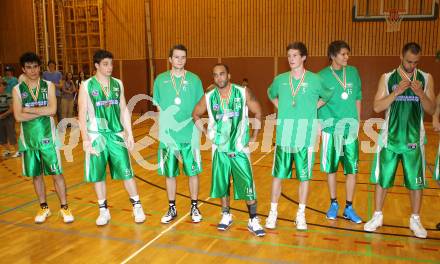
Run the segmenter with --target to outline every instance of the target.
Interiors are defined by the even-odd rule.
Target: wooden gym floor
[[[330,204],[325,175],[319,171],[319,154],[316,155],[314,171],[306,214],[309,230],[305,232],[296,231],[293,220],[297,207],[297,180],[285,181],[279,205],[279,219],[277,230],[267,230],[266,237],[258,238],[249,233],[246,226],[248,217],[245,204],[241,201],[232,201],[234,222],[230,230],[222,233],[215,228],[220,218],[219,199],[209,199],[211,162],[210,150],[202,152],[203,172],[200,176],[200,209],[204,218],[200,224],[192,224],[188,215],[190,201],[186,176],[178,176],[177,208],[179,213],[177,220],[168,225],[161,224],[160,219],[167,209],[167,202],[164,179],[158,176],[155,171],[147,171],[132,159],[138,188],[148,220],[142,224],[134,224],[131,213],[131,205],[121,182],[108,181],[108,200],[112,216],[110,224],[100,228],[94,224],[98,212],[93,185],[83,182],[83,152],[80,144],[73,150],[74,162],[68,162],[63,158],[63,167],[68,189],[68,201],[75,217],[75,223],[65,225],[57,214],[59,203],[50,177],[46,177],[48,202],[53,214],[43,225],[34,224],[33,219],[39,207],[31,180],[21,176],[21,159],[0,159],[0,257],[2,263],[233,263],[392,263],[440,263],[440,231],[435,229],[436,222],[440,222],[440,189],[431,179],[439,136],[432,131],[431,124],[426,124],[428,143],[426,148],[428,188],[424,193],[423,204],[421,215],[423,224],[428,231],[428,239],[415,239],[408,227],[410,211],[408,191],[402,186],[402,173],[399,167],[396,185],[388,194],[384,210],[384,226],[376,233],[370,234],[363,231],[363,224],[357,225],[340,218],[335,221],[327,220],[324,214]],[[258,195],[258,210],[263,225],[270,206],[271,172],[273,152],[267,153],[257,151],[252,154],[253,167]],[[372,154],[360,153],[360,169],[354,204],[357,211],[364,221],[369,219],[374,209],[374,186],[368,183]],[[137,141],[144,137],[152,126],[152,122],[144,122],[132,127]],[[156,163],[157,142],[140,152],[149,163]],[[338,197],[342,208],[344,204],[345,192],[344,176],[338,173]],[[366,135],[361,135],[361,140],[367,140]]]

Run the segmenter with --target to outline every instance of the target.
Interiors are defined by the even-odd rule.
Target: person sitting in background
[[[12,157],[19,157],[20,153],[16,151],[15,145],[17,144],[15,129],[15,121],[13,117],[12,104],[12,97],[11,93],[6,93],[7,82],[3,80],[0,80],[0,143],[4,149],[2,156],[6,157],[12,154],[11,158]]]
[[[69,73],[66,73],[65,81],[63,82],[62,89],[62,104],[61,102],[62,110],[62,118],[69,118],[73,116],[73,111],[74,97],[76,93],[77,90],[74,83],[72,73],[68,72]]]

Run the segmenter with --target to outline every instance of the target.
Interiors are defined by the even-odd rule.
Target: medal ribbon
[[[34,91],[30,86],[30,85],[26,83],[26,84],[28,87],[30,93],[35,103],[36,101],[37,103],[40,87],[40,79],[39,77],[35,91],[35,94]]]
[[[110,81],[109,79],[108,87],[106,87],[95,77],[94,77],[95,79],[99,84],[102,91],[106,97],[108,100],[108,98],[110,94]]]
[[[347,86],[346,81],[346,69],[347,68],[343,67],[343,81],[341,81],[341,80],[332,67],[330,65],[330,68],[332,72],[333,75],[342,87],[345,93],[345,91]]]
[[[408,75],[402,68],[402,66],[399,66],[398,71],[400,75],[403,78],[401,79],[406,79],[411,82],[411,77],[409,76]],[[413,81],[417,80],[416,79],[417,73],[417,69],[414,69],[413,74]]]
[[[293,77],[292,74],[290,74],[289,79],[289,84],[293,99],[294,101],[295,99],[295,97],[298,92],[301,85],[304,82],[306,70],[304,68],[304,70],[301,77],[299,82],[296,88],[294,90],[293,84],[293,80],[292,82]]]
[[[224,99],[218,90],[217,91],[219,92],[221,105],[222,111],[224,114],[225,112],[224,110],[226,109],[225,105],[226,107],[229,103],[230,98],[232,93],[232,89],[231,85],[228,85],[229,89],[228,96],[225,98]]]
[[[176,83],[174,77],[174,75],[171,70],[170,73],[170,75],[172,83],[172,85],[176,93],[176,96],[179,97],[180,91],[180,90],[183,86],[184,81],[186,76],[186,72],[185,69],[182,77],[180,83],[179,89],[177,89]]]

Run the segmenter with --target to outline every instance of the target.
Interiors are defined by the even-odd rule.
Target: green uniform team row
[[[257,215],[257,197],[250,156],[249,144],[257,140],[262,114],[261,106],[250,88],[232,83],[228,65],[219,63],[212,68],[213,84],[205,93],[199,76],[185,69],[188,49],[181,44],[171,48],[169,55],[171,70],[159,74],[153,84],[153,102],[159,113],[158,175],[164,176],[167,191],[168,209],[160,221],[166,225],[177,217],[176,200],[176,178],[180,173],[180,163],[184,174],[188,176],[191,201],[189,208],[191,220],[196,223],[203,221],[198,205],[199,175],[202,171],[200,148],[200,133],[204,132],[212,143],[212,180],[210,198],[221,198],[221,219],[216,228],[223,231],[228,229],[233,221],[230,206],[231,181],[235,200],[245,200],[249,212],[248,230],[257,236],[264,236],[265,232]],[[308,55],[305,44],[298,42],[290,43],[286,49],[290,70],[275,77],[267,91],[268,97],[277,109],[276,143],[274,148],[270,210],[264,226],[270,230],[277,227],[278,206],[283,180],[296,177],[299,182],[298,205],[295,221],[298,230],[307,230],[305,211],[314,161],[317,135],[320,134],[320,169],[327,174],[330,202],[326,217],[335,221],[340,213],[337,197],[336,174],[341,163],[346,179],[346,199],[342,217],[359,225],[362,221],[354,208],[353,201],[359,162],[359,149],[358,132],[361,113],[362,83],[357,68],[348,65],[350,47],[345,41],[333,41],[328,48],[329,65],[317,73],[306,70],[304,64]],[[382,210],[386,191],[393,186],[398,165],[402,163],[405,185],[410,191],[412,212],[408,225],[416,237],[427,238],[427,232],[421,223],[419,215],[423,190],[426,185],[425,174],[425,149],[426,139],[423,121],[425,112],[434,116],[434,129],[440,130],[439,111],[435,100],[433,79],[431,75],[417,68],[422,48],[416,43],[406,43],[402,50],[401,64],[380,78],[373,105],[375,113],[385,112],[385,122],[381,130],[371,172],[371,182],[376,184],[375,211],[371,220],[365,223],[364,231],[372,232],[384,224]],[[112,76],[112,53],[100,49],[93,57],[96,75],[83,82],[79,91],[79,121],[85,154],[84,169],[85,181],[94,183],[99,209],[96,225],[106,225],[111,218],[107,203],[106,170],[108,164],[112,180],[122,180],[133,207],[134,222],[141,223],[146,221],[134,178],[129,152],[134,146],[130,115],[125,100],[123,83]],[[42,224],[51,213],[46,201],[44,175],[52,175],[60,201],[64,222],[73,222],[74,218],[68,206],[54,119],[56,108],[55,88],[52,83],[40,79],[40,59],[33,53],[26,53],[19,59],[26,79],[13,89],[13,105],[15,118],[20,124],[19,150],[23,153],[23,176],[32,177],[41,208],[34,221]],[[434,174],[435,180],[440,181],[439,157],[437,158]],[[251,131],[249,123],[249,111],[256,120]],[[208,114],[208,123],[204,124],[202,118]]]

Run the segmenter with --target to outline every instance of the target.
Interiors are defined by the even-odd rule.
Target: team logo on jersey
[[[26,92],[22,92],[24,93],[21,93],[21,97],[23,98],[27,98],[28,94]]]
[[[394,84],[392,87],[392,89],[393,91],[397,89],[398,85],[399,84]]]
[[[42,144],[45,145],[46,145],[50,143],[50,139],[49,138],[46,138],[42,139]]]
[[[219,109],[219,104],[214,104],[213,106],[213,110],[216,111],[220,110]]]
[[[302,90],[301,88],[303,95],[306,91],[306,90],[309,86],[309,84],[305,82],[301,84]]]
[[[93,90],[92,92],[92,96],[96,96],[94,97],[98,96],[99,92],[97,90]]]
[[[185,81],[184,79],[182,89],[184,91],[186,91],[187,88],[189,83],[186,79]]]
[[[125,171],[125,176],[131,176],[132,175],[132,171],[128,168],[126,168]]]

